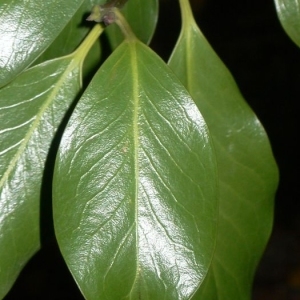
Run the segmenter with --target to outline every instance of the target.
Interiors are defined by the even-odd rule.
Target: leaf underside
[[[55,229],[59,245],[69,268],[86,299],[189,299],[203,279],[208,269],[215,245],[217,215],[216,172],[214,155],[205,123],[198,110],[182,85],[167,67],[149,48],[136,41],[125,41],[108,59],[100,69],[87,89],[75,110],[64,133],[57,158],[54,177],[54,215]]]

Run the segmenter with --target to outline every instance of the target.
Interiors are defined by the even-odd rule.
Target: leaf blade
[[[45,61],[68,55],[76,50],[87,35],[90,29],[90,24],[84,24],[84,17],[95,3],[95,1],[91,0],[84,0],[82,4],[75,13],[63,29],[55,39],[49,46],[38,58],[35,62],[35,64],[39,64]]]
[[[204,121],[188,95],[176,78],[150,50],[138,42],[123,43],[102,66],[79,103],[64,134],[57,159],[54,178],[54,219],[57,238],[64,257],[77,283],[87,299],[139,299],[188,299],[202,280],[210,262],[215,242],[217,205],[214,155]]]
[[[267,137],[259,121],[243,99],[231,75],[210,46],[195,23],[188,2],[181,0],[181,4],[183,23],[181,34],[169,62],[170,66],[186,87],[204,116],[213,139],[217,158],[220,194],[220,219],[216,250],[208,276],[192,299],[249,299],[254,272],[269,237],[272,225],[273,209],[273,199],[278,180],[278,172]]]
[[[300,27],[299,23],[300,17],[300,1],[298,0],[274,0],[278,16],[282,25],[284,29],[288,35],[299,48],[300,46]]]
[[[0,204],[1,208],[0,217],[0,297],[2,298],[9,290],[23,267],[40,246],[39,234],[40,230],[39,220],[40,216],[39,206],[41,189],[46,159],[53,137],[65,114],[81,88],[81,62],[75,54],[48,62],[36,66],[24,72],[11,83],[0,90],[1,103],[0,108],[0,119],[4,121],[0,125]]]
[[[42,181],[48,179],[45,167],[47,157],[54,135],[71,104],[78,95],[81,85],[81,70],[83,61],[88,52],[103,30],[102,26],[96,25],[78,49],[68,56],[38,65],[24,72],[11,83],[0,90],[1,101],[0,106],[0,116],[1,120],[0,131],[0,222],[0,297],[4,296],[8,291],[26,262],[39,249],[39,206],[42,190]]]
[[[72,5],[67,1],[58,1],[45,1],[41,2],[15,1],[4,0],[1,4],[0,9],[0,42],[2,46],[0,49],[0,87],[5,85],[13,79],[18,74],[32,63],[51,43],[72,17],[84,0],[78,0],[72,1]],[[51,18],[49,18],[49,12],[51,12]]]

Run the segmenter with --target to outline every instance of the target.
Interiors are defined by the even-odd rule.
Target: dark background
[[[198,24],[206,37],[223,61],[231,71],[245,98],[256,113],[263,124],[269,136],[280,171],[280,183],[276,198],[274,230],[256,275],[253,290],[253,300],[300,300],[300,215],[299,188],[296,182],[296,176],[298,161],[296,141],[297,134],[296,115],[296,103],[300,93],[300,49],[290,40],[281,27],[277,17],[273,0],[193,0],[192,3]],[[4,300],[27,299],[60,300],[64,299],[79,300],[83,299],[66,267],[61,257],[54,238],[50,238],[43,242],[43,249],[36,254],[22,272],[15,285]],[[154,50],[167,60],[177,38],[180,27],[179,10],[177,0],[161,0],[160,15],[157,32],[151,45]]]

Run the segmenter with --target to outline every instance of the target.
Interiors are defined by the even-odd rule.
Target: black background
[[[217,53],[233,74],[242,93],[263,124],[269,136],[280,171],[280,183],[276,198],[274,230],[264,256],[257,272],[254,284],[252,299],[259,300],[289,300],[300,299],[300,218],[299,189],[297,185],[298,151],[296,143],[297,133],[296,103],[299,99],[300,85],[300,50],[288,37],[283,30],[276,15],[275,6],[272,0],[255,0],[251,1],[225,0],[191,0],[197,21],[202,31]],[[35,255],[25,268],[5,300],[22,299],[36,299],[53,300],[68,299],[79,300],[83,299],[61,257],[54,238],[50,236],[53,229],[48,229],[50,237],[43,242],[42,250]],[[176,41],[180,27],[179,10],[177,0],[161,0],[160,15],[157,31],[151,45],[154,50],[167,60]]]

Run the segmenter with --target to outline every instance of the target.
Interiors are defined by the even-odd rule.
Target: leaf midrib
[[[133,293],[135,285],[137,284],[140,269],[139,262],[139,247],[138,224],[138,220],[139,216],[138,212],[139,202],[138,204],[139,194],[139,134],[139,104],[140,106],[139,99],[139,81],[138,76],[137,55],[137,51],[136,47],[138,42],[136,40],[132,41],[128,41],[130,53],[131,63],[132,69],[132,73],[133,105],[133,128],[134,150],[134,165],[135,187],[135,197],[134,201],[135,205],[135,219],[134,221],[136,225],[136,272],[135,276],[130,293],[130,298],[134,297]]]

